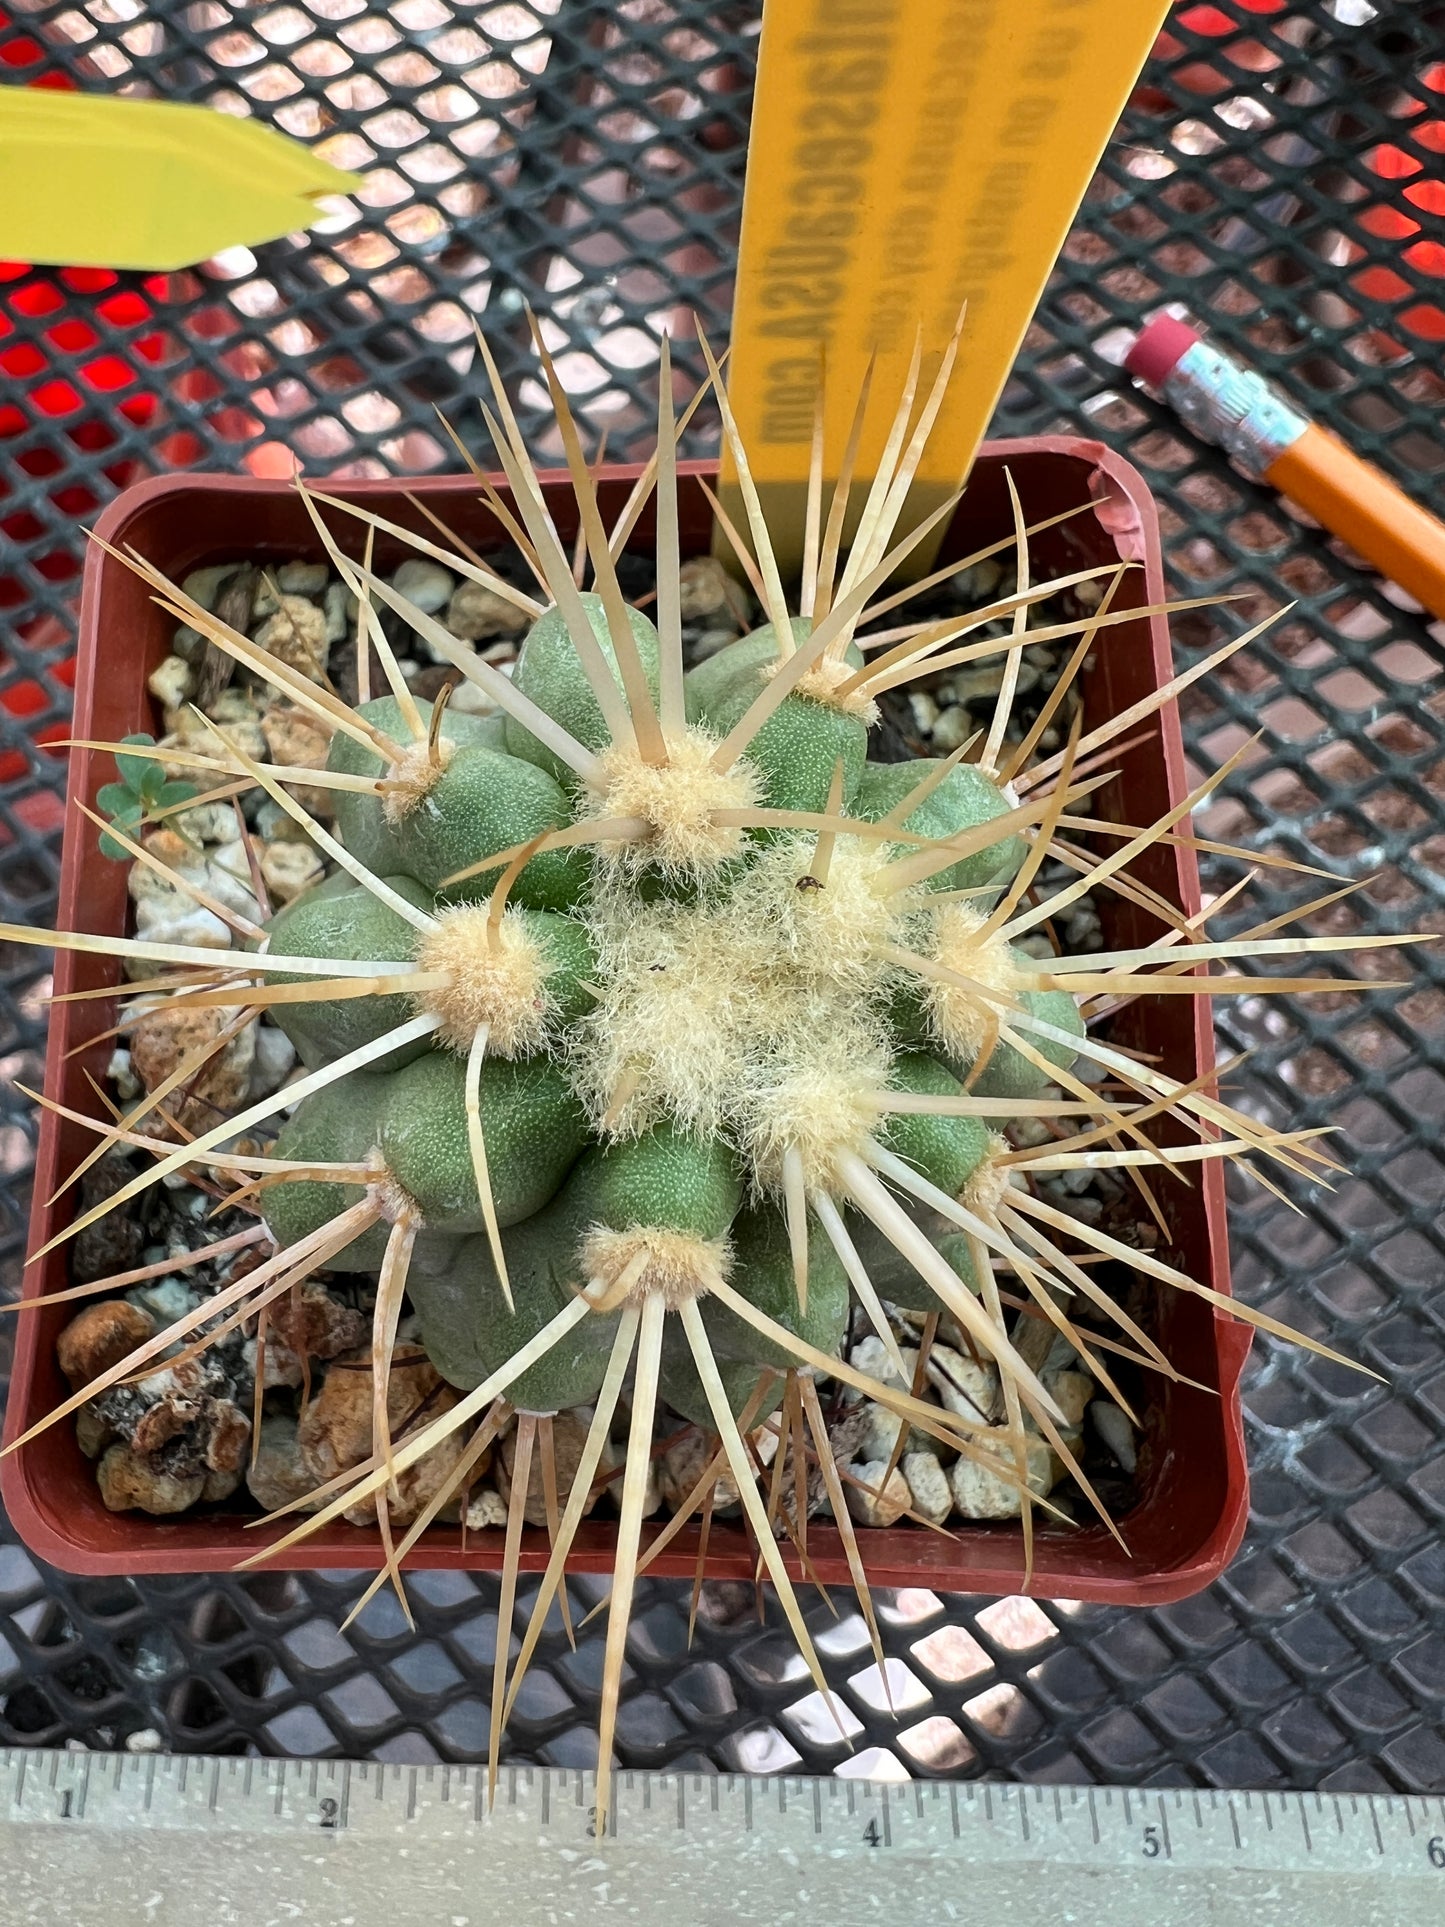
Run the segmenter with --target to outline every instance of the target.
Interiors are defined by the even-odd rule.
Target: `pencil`
[[[1279,395],[1261,376],[1212,347],[1190,325],[1166,314],[1151,321],[1135,340],[1123,363],[1130,372],[1161,395],[1200,437],[1223,447],[1247,476],[1270,484],[1436,615],[1445,619],[1445,525],[1381,472]]]

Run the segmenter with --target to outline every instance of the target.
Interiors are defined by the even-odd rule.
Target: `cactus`
[[[1040,1435],[1072,1466],[1058,1406],[1005,1329],[996,1274],[1007,1269],[1117,1397],[1109,1371],[1063,1308],[1075,1293],[1118,1320],[1123,1355],[1170,1376],[1172,1367],[1075,1259],[1080,1246],[1277,1330],[1164,1262],[1059,1214],[1027,1187],[1029,1173],[1089,1165],[1172,1169],[1209,1157],[1272,1159],[1311,1173],[1323,1159],[1308,1133],[1283,1134],[1102,1041],[1086,1019],[1119,998],[1232,990],[1238,981],[1192,970],[1218,959],[1362,947],[1372,939],[1282,939],[1269,930],[1221,946],[1128,877],[1135,856],[1178,831],[1188,805],[1085,858],[1061,900],[1111,887],[1171,921],[1163,939],[1128,952],[1037,959],[1019,944],[1045,920],[1032,889],[1066,814],[1104,780],[1088,761],[1142,719],[1142,706],[1037,763],[1003,749],[1012,675],[977,760],[882,764],[868,754],[879,694],[942,666],[1029,647],[1029,608],[1061,585],[1028,581],[984,610],[922,626],[866,656],[856,639],[892,576],[954,504],[900,534],[897,519],[952,366],[947,355],[910,438],[911,384],[847,553],[837,540],[852,484],[845,462],[825,524],[815,475],[799,606],[790,609],[715,364],[712,378],[743,495],[764,627],[685,673],[677,599],[676,431],[664,358],[657,455],[642,483],[658,497],[656,621],[626,604],[575,426],[541,343],[572,475],[594,586],[576,586],[499,384],[490,428],[512,489],[515,537],[546,598],[517,589],[480,560],[407,537],[532,619],[513,678],[500,675],[370,567],[371,538],[404,536],[367,509],[303,490],[321,542],[352,591],[392,693],[354,708],[264,653],[141,561],[160,603],[331,731],[324,769],[268,769],[221,737],[186,765],[212,784],[254,785],[301,824],[334,872],[255,935],[244,958],[57,933],[49,940],[177,965],[176,1002],[271,1015],[298,1044],[304,1076],[185,1144],[154,1134],[154,1095],[101,1133],[154,1155],[146,1172],[72,1224],[67,1237],[175,1170],[230,1174],[264,1228],[265,1262],[66,1402],[63,1412],[162,1354],[253,1318],[317,1266],[376,1273],[374,1453],[282,1545],[364,1501],[374,1502],[391,1575],[513,1411],[522,1414],[502,1618],[514,1596],[520,1493],[557,1411],[590,1404],[595,1414],[566,1504],[548,1486],[552,1554],[515,1669],[499,1637],[492,1747],[560,1581],[626,1381],[632,1405],[604,1670],[598,1806],[603,1807],[627,1621],[641,1553],[643,1491],[659,1396],[711,1432],[814,1678],[826,1692],[749,1458],[748,1434],[781,1404],[780,1431],[819,1462],[871,1622],[863,1568],[811,1380],[829,1371],[1018,1487],[1028,1539],[1027,1439]],[[854,1301],[896,1357],[883,1301],[946,1312],[1003,1377],[1007,1417],[995,1427],[863,1377],[837,1355]],[[434,1363],[463,1395],[449,1411],[392,1441],[386,1373],[407,1293]],[[408,625],[498,705],[503,729],[413,698],[392,657],[378,604]],[[387,1489],[443,1436],[471,1429],[455,1479],[393,1547]],[[1002,1133],[1019,1116],[1060,1123],[1060,1142],[1016,1152]],[[314,820],[285,784],[332,793],[337,834]],[[367,526],[366,563],[345,552],[346,517]],[[243,1140],[292,1107],[269,1151]],[[1113,620],[1106,595],[1073,659]],[[998,617],[1012,625],[1001,641],[976,633]],[[1146,1127],[1168,1113],[1167,1146]]]

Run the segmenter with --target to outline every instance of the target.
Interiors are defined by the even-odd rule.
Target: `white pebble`
[[[194,879],[219,902],[234,913],[254,921],[259,917],[259,907],[252,887],[249,866],[245,860],[243,847],[238,841],[233,847],[240,855],[240,869],[236,868],[233,863],[220,861],[228,846],[222,846],[216,850],[211,861],[198,873],[191,870],[180,872],[190,880]]]
[[[847,1360],[855,1369],[885,1385],[901,1385],[906,1389],[910,1389],[917,1358],[916,1348],[899,1347],[903,1363],[910,1376],[907,1380],[901,1380],[888,1350],[876,1335],[869,1334],[850,1349]]]
[[[358,605],[345,583],[336,580],[326,589],[323,606],[325,623],[325,635],[328,643],[335,643],[349,634],[353,626]]]
[[[1090,1418],[1101,1440],[1124,1472],[1133,1475],[1137,1466],[1137,1444],[1134,1428],[1125,1413],[1114,1403],[1096,1399],[1090,1407]]]
[[[236,838],[236,816],[229,804],[211,803],[180,812],[170,822],[177,833],[195,843],[214,844],[226,844]]]
[[[950,1346],[935,1343],[930,1352],[926,1374],[944,1407],[957,1415],[979,1422],[988,1422],[995,1415],[1000,1389],[997,1370],[990,1364],[981,1365]]]
[[[292,561],[281,566],[277,574],[278,586],[284,594],[292,594],[314,599],[325,590],[330,579],[330,570],[327,564],[301,561]]]
[[[868,1461],[882,1460],[885,1464],[890,1461],[900,1432],[903,1428],[903,1421],[897,1414],[869,1400],[862,1408],[863,1429],[857,1448],[859,1456]]]
[[[1002,687],[1004,670],[1001,662],[986,664],[980,668],[957,673],[951,680],[951,689],[956,701],[966,704],[984,697],[997,695]]]
[[[152,942],[226,950],[232,947],[233,932],[220,918],[202,907],[191,903],[178,892],[173,892],[170,899],[147,899],[137,904],[137,932]]]
[[[260,867],[263,878],[274,902],[279,905],[290,902],[321,877],[324,867],[317,851],[307,842],[281,841],[264,845],[260,855]]]
[[[158,1331],[167,1328],[195,1308],[200,1301],[179,1276],[163,1276],[127,1292],[127,1300],[149,1314],[156,1322]]]
[[[131,1056],[129,1050],[118,1048],[113,1051],[107,1070],[107,1076],[116,1089],[117,1094],[124,1102],[131,1102],[140,1095],[144,1087],[132,1068]]]
[[[960,1457],[949,1470],[949,1482],[956,1511],[965,1518],[1000,1519],[1018,1517],[1021,1512],[1021,1496],[1015,1484],[968,1457]],[[1056,1481],[1063,1463],[1042,1439],[1030,1438],[1027,1444],[1027,1481],[1031,1493],[1045,1497]],[[976,1441],[977,1448],[1012,1468],[1015,1462],[1011,1448],[1001,1442]]]
[[[1062,1410],[1064,1428],[1074,1432],[1082,1423],[1084,1414],[1094,1394],[1093,1381],[1083,1373],[1066,1369],[1045,1372],[1042,1383]]]
[[[496,713],[498,706],[480,686],[465,679],[454,686],[448,705],[453,713],[477,716],[488,716]]]
[[[483,1487],[474,1491],[467,1506],[465,1522],[469,1532],[491,1528],[504,1527],[507,1521],[507,1507],[497,1492],[491,1487]]]
[[[932,1523],[941,1524],[952,1510],[953,1498],[947,1474],[933,1452],[919,1450],[904,1453],[900,1467],[911,1496],[912,1509]]]
[[[297,1053],[294,1045],[284,1033],[273,1025],[262,1023],[255,1027],[255,1054],[251,1077],[251,1095],[253,1099],[268,1095],[279,1088],[295,1066]]]
[[[214,609],[221,584],[235,571],[236,564],[228,562],[193,570],[184,577],[181,584],[183,594],[209,612]]]
[[[151,695],[167,710],[178,709],[185,703],[192,689],[192,667],[182,656],[172,654],[166,657],[148,678],[147,687]]]
[[[845,1484],[845,1493],[849,1511],[860,1524],[874,1529],[885,1529],[895,1524],[909,1508],[911,1501],[910,1488],[901,1470],[896,1469],[885,1483],[888,1466],[887,1459],[854,1464],[847,1469],[857,1484]]]
[[[968,710],[955,704],[941,712],[931,732],[932,747],[937,751],[950,753],[956,749],[974,733],[976,726]]]
[[[138,906],[148,903],[163,903],[173,908],[189,901],[174,882],[148,866],[137,861],[133,862],[127,876],[127,891],[132,901]]]
[[[410,558],[399,566],[392,580],[397,591],[425,613],[434,614],[447,606],[455,587],[455,578],[437,563],[421,558]]]

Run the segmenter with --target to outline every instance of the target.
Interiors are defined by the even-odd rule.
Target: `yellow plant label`
[[[255,244],[313,225],[321,215],[315,196],[351,194],[361,183],[263,124],[196,105],[0,86],[0,257],[28,262],[154,271],[182,268],[235,244]]]
[[[966,308],[959,362],[915,490],[914,515],[923,513],[965,477],[1055,259],[1100,157],[1168,9],[1167,0],[768,0],[763,21],[733,322],[730,390],[736,414],[783,555],[796,559],[820,368],[826,350],[826,444],[830,469],[839,459],[870,354],[878,361],[858,473],[867,475],[882,443],[921,329],[926,380]]]

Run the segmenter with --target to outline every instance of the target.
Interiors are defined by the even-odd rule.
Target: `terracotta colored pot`
[[[1154,1333],[1173,1363],[1208,1391],[1152,1379],[1139,1464],[1140,1502],[1120,1523],[1127,1553],[1101,1528],[1039,1528],[1033,1586],[1042,1595],[1145,1604],[1185,1597],[1215,1578],[1237,1549],[1246,1519],[1247,1487],[1238,1388],[1249,1332],[1190,1296],[1158,1287]],[[1003,466],[1011,468],[1031,524],[1093,497],[1099,506],[1035,538],[1038,577],[1129,555],[1146,564],[1126,577],[1115,607],[1141,607],[1164,596],[1155,507],[1139,474],[1098,444],[1066,437],[986,445],[951,527],[943,555],[960,555],[1012,530]],[[107,1512],[67,1422],[4,1462],[3,1495],[29,1548],[67,1570],[96,1574],[221,1570],[260,1549],[238,1512],[205,1512],[164,1520]],[[282,482],[187,475],[148,480],[117,498],[97,529],[113,545],[130,544],[174,578],[217,559],[314,556],[319,549],[298,497]],[[75,734],[106,741],[156,724],[145,678],[167,651],[172,626],[138,580],[97,546],[85,570]],[[1015,1524],[962,1525],[953,1541],[913,1526],[859,1534],[874,1583],[1003,1595],[1021,1589],[1024,1554]],[[1088,722],[1096,725],[1159,687],[1172,671],[1166,624],[1156,616],[1104,630],[1083,684]],[[1172,708],[1143,725],[1148,739],[1119,757],[1120,777],[1097,798],[1102,815],[1147,824],[1187,791],[1179,722]],[[1172,1230],[1171,1261],[1220,1291],[1229,1289],[1222,1172],[1209,1163],[1190,1183],[1157,1187]],[[124,866],[98,857],[95,829],[76,813],[65,840],[60,913],[64,926],[120,935],[128,917]],[[1121,1042],[1152,1053],[1171,1075],[1186,1081],[1214,1063],[1208,1006],[1191,998],[1168,998],[1131,1005],[1115,1022]],[[54,1347],[68,1311],[61,1307],[20,1315],[6,1437],[18,1436],[65,1396]],[[78,1050],[114,1022],[114,1002],[55,1004],[46,1069],[46,1093],[82,1110],[92,1104],[84,1072],[102,1073],[111,1045]],[[30,1248],[38,1248],[68,1221],[74,1200],[42,1203],[93,1142],[92,1135],[46,1113],[41,1130]],[[432,479],[406,485],[479,549],[496,547],[496,527],[468,480]],[[376,1568],[375,1533],[333,1524],[278,1562],[297,1567]],[[417,1547],[411,1565],[496,1570],[501,1533],[472,1534],[463,1552],[456,1527],[435,1530]],[[1189,913],[1201,903],[1193,852],[1160,845],[1134,872]],[[1109,948],[1145,942],[1157,933],[1144,913],[1102,891],[1098,900]],[[738,1529],[712,1531],[706,1570],[714,1578],[751,1578],[755,1557]],[[60,953],[54,977],[57,992],[120,981],[107,958]],[[403,526],[425,527],[395,481],[338,484]],[[684,554],[707,548],[711,517],[691,469],[682,483]],[[613,1525],[595,1516],[581,1531],[572,1562],[578,1571],[610,1568]],[[810,1529],[809,1553],[824,1582],[848,1583],[838,1535],[820,1524]],[[109,757],[72,751],[70,795],[90,801],[112,773]],[[692,1575],[696,1528],[682,1531],[652,1570],[659,1575]],[[63,1248],[28,1273],[27,1293],[43,1296],[67,1283]],[[619,511],[634,472],[614,469],[602,482],[603,510]],[[549,494],[563,536],[574,532],[570,490],[559,478]],[[547,1557],[545,1534],[526,1534],[522,1567],[540,1571]],[[398,545],[379,541],[378,566],[395,566]],[[645,515],[632,540],[650,551],[653,529]]]

